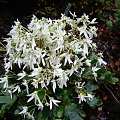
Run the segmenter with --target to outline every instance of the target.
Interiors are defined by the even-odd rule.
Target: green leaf
[[[119,81],[118,78],[114,77],[113,77],[112,73],[108,72],[105,74],[105,80],[109,83],[114,84]]]
[[[85,70],[83,72],[82,77],[86,79],[90,79],[92,74],[91,70],[89,68],[85,68]]]
[[[20,112],[19,108],[18,110],[17,108],[14,113],[16,115],[18,115]]]
[[[0,111],[0,118],[2,118],[5,112],[10,109],[10,107],[14,104],[17,99],[17,97],[15,96],[13,96],[12,100],[10,96],[0,96],[0,102],[3,104]]]
[[[112,76],[108,79],[106,79],[106,81],[112,84],[116,84],[117,81],[118,83],[119,79],[115,77],[113,77]]]
[[[42,89],[38,91],[38,95],[41,101],[43,101],[45,97],[46,93],[46,90]]]
[[[96,108],[98,106],[102,105],[103,104],[101,99],[97,98],[93,98],[92,100],[87,101],[87,103],[91,106],[89,107]]]
[[[11,98],[7,101],[6,101],[5,105],[4,103],[2,107],[1,110],[5,110],[10,108],[15,102],[17,99],[17,97],[15,95],[11,100]]]
[[[85,84],[85,87],[87,91],[92,91],[96,90],[98,86],[93,84],[92,82],[89,82]]]
[[[107,26],[111,31],[113,27],[112,21],[111,20],[107,20],[106,23]]]
[[[97,73],[101,75],[106,73],[108,71],[104,68],[102,68],[98,70]]]
[[[43,110],[38,113],[38,117],[37,120],[48,120],[48,118],[50,114],[50,110],[48,108],[44,108]]]
[[[3,118],[5,111],[0,110],[0,118]]]
[[[79,107],[77,107],[79,106],[73,103],[71,103],[65,107],[65,116],[71,120],[84,120],[85,114],[83,110]]]
[[[64,106],[59,106],[57,107],[56,108],[56,117],[59,118],[63,117],[64,113]]]
[[[59,89],[57,92],[57,98],[60,99],[61,99],[65,102],[69,102],[70,101],[72,97],[70,96],[73,96],[73,92],[70,86],[67,87],[63,89]]]
[[[109,71],[105,70],[107,69],[101,68],[103,69],[98,70],[98,74],[102,76],[98,79],[103,80],[104,80],[108,82],[109,83],[114,84],[119,81],[119,79],[115,77],[113,77],[113,74]]]
[[[11,100],[11,97],[9,96],[0,96],[0,104],[6,103]]]

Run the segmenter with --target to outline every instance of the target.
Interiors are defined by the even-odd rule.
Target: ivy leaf
[[[102,100],[98,98],[93,98],[90,102],[90,100],[86,102],[90,105],[91,108],[92,106],[93,110],[95,108],[98,106],[102,105]]]
[[[110,77],[110,79],[106,79],[106,81],[112,84],[116,84],[117,81],[118,83],[119,79],[115,77]]]
[[[79,107],[77,107],[79,106],[73,103],[71,103],[65,107],[65,116],[71,120],[84,120],[85,114],[81,108]]]
[[[98,79],[103,80],[104,80],[108,82],[109,83],[114,84],[119,81],[119,79],[115,77],[114,78],[111,72],[106,70],[107,69],[101,68],[103,69],[98,70],[98,74],[102,76]]]
[[[105,80],[109,83],[114,84],[119,81],[118,78],[114,77],[113,76],[111,73],[107,73],[109,74],[105,74]]]

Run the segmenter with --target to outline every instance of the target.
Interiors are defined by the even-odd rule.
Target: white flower
[[[33,93],[26,95],[30,97],[27,102],[29,102],[34,99],[35,99],[36,93],[37,92],[33,92]]]
[[[9,54],[12,52],[12,47],[11,38],[7,38],[9,39],[5,39],[5,42],[7,42],[6,48],[7,52],[6,54],[8,55]]]
[[[33,37],[31,43],[32,47],[33,51],[36,46],[36,44],[34,38]]]
[[[44,107],[41,101],[39,101],[38,104],[35,105],[38,107],[38,110],[43,110],[43,106]]]
[[[94,77],[96,81],[97,73],[96,72],[101,68],[97,68],[96,66],[94,67],[92,67],[92,73],[94,76]]]
[[[97,68],[96,66],[94,67],[92,67],[92,69],[93,73],[99,70],[101,68]]]
[[[32,115],[31,115],[28,111],[26,115],[29,120],[35,120],[34,116]],[[24,116],[24,118],[25,118],[25,117]]]
[[[70,76],[75,72],[79,72],[77,71],[80,65],[79,64],[79,59],[76,59],[72,65],[71,69],[69,71],[68,69],[68,73]]]
[[[27,32],[25,33],[27,37],[28,40],[29,38],[31,45],[31,46],[33,50],[35,49],[36,45],[34,37],[32,33]]]
[[[44,86],[47,90],[47,87],[44,80],[43,80],[39,82],[41,84],[41,88],[44,88]]]
[[[19,56],[15,58],[14,63],[17,63],[20,69],[21,67],[21,63],[22,65],[23,61]]]
[[[80,35],[85,35],[83,36],[87,39],[89,39],[87,28],[87,25],[85,23],[83,26],[79,28],[78,26],[78,29],[80,33]]]
[[[54,50],[55,51],[61,50],[59,51],[61,52],[64,48],[64,40],[62,36],[60,38],[56,38],[57,46]]]
[[[96,19],[95,17],[90,23],[93,24],[97,23],[96,21],[95,23]]]
[[[5,77],[1,78],[0,79],[0,83],[4,83],[3,88],[6,89],[8,88],[8,79],[6,75]]]
[[[37,67],[39,68],[33,68],[33,70],[31,74],[31,75],[28,76],[30,77],[34,77],[39,79],[40,78],[40,74],[42,70],[42,67]]]
[[[81,68],[80,75],[81,76],[85,69],[86,68]]]
[[[94,97],[94,95],[88,93],[87,96],[89,100],[92,100]]]
[[[21,91],[20,86],[18,85],[14,87],[13,92],[13,93],[17,91],[18,91],[19,94]]]
[[[24,109],[18,114],[26,114],[28,110],[28,108],[29,107],[26,106],[22,107]]]
[[[13,61],[9,60],[11,61],[5,63],[5,68],[7,72],[9,69],[9,67],[12,71],[12,66],[13,62],[12,64]]]
[[[13,95],[12,96],[12,91],[11,90],[7,90],[10,95],[11,99],[12,99]]]
[[[64,57],[65,58],[64,65],[65,66],[68,61],[69,64],[73,63],[71,59],[71,57],[72,55],[68,53],[64,53],[59,57]]]
[[[27,74],[23,71],[22,73],[18,73],[18,76],[21,76],[17,79],[19,80],[23,79],[26,75]]]
[[[52,104],[52,103],[57,106],[59,105],[56,103],[60,103],[61,101],[56,100],[52,97],[48,98],[50,99],[50,110],[51,110],[53,105]]]
[[[73,17],[77,17],[75,13],[76,12],[72,13],[70,11],[70,13]]]
[[[40,48],[36,48],[36,50],[34,52],[35,55],[39,64],[42,62],[43,66],[45,66],[45,58],[44,58],[46,55],[46,51],[45,51]]]
[[[69,79],[69,78],[64,70],[63,70],[60,75],[58,79],[57,78],[57,83],[60,89],[61,87],[63,90],[63,86],[67,87],[67,82]]]
[[[24,63],[25,64],[24,68],[28,66],[29,66],[31,70],[34,69],[34,65],[37,63],[36,59],[37,59],[34,52],[36,52],[31,50],[32,49],[28,49],[28,50],[24,56],[23,64]]]
[[[84,42],[83,49],[83,56],[89,55],[88,54],[88,45],[85,43]]]
[[[101,58],[103,57],[102,53],[99,53],[98,55],[98,59],[97,59],[100,65],[104,64],[104,65],[108,64]]]
[[[81,22],[82,20],[83,24],[86,24],[90,22],[89,20],[89,16],[84,13],[81,17]]]
[[[87,95],[85,95],[81,93],[79,93],[77,98],[79,99],[79,104],[83,103],[81,102],[86,102],[87,98],[89,100],[92,100],[94,96],[94,95],[87,93]]]
[[[23,80],[23,83],[22,83],[26,88],[27,94],[29,94],[29,89],[28,85],[27,80]]]
[[[106,65],[107,64],[102,58],[98,58],[98,61],[100,65],[102,64]]]
[[[54,94],[55,93],[56,87],[56,82],[57,81],[53,80],[51,81],[53,85],[52,84],[53,88],[52,86],[53,89]]]
[[[40,100],[39,95],[38,97],[38,93],[39,92],[35,91],[33,93],[26,95],[30,97],[27,102],[29,102],[34,99],[35,99],[35,105],[39,107],[37,108],[42,110],[43,109],[43,105],[41,101]]]
[[[34,115],[32,115],[28,112],[28,108],[29,107],[26,106],[22,107],[24,109],[18,114],[23,115],[24,115],[24,119],[26,115],[27,117],[27,118],[31,120],[35,120],[33,116]]]
[[[39,80],[33,79],[33,82],[31,84],[36,88],[38,88]]]
[[[79,89],[84,88],[84,86],[85,82],[75,82],[76,87]]]
[[[91,66],[91,60],[87,59],[85,62],[87,66]]]
[[[95,37],[97,37],[97,32],[96,34],[97,28],[94,26],[90,26],[90,29],[88,33],[90,38],[92,39],[94,34]]]
[[[86,98],[87,96],[82,94],[81,92],[80,95],[79,93],[77,98],[79,99],[79,104],[82,104],[80,103],[84,101],[85,102],[86,102]]]
[[[61,75],[63,71],[62,68],[58,68],[62,65],[60,64],[59,64],[55,66],[52,66],[54,71],[53,72],[53,78],[57,77]]]

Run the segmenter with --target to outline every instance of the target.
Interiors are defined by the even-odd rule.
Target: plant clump
[[[31,21],[27,28],[23,27],[19,21],[17,20],[9,33],[9,37],[5,40],[7,44],[6,47],[6,56],[4,60],[5,62],[5,75],[0,78],[0,82],[3,86],[3,91],[10,94],[9,100],[14,98],[15,105],[12,101],[12,106],[15,106],[14,114],[21,115],[28,119],[36,119],[40,118],[42,120],[50,119],[63,118],[67,120],[69,119],[72,120],[73,118],[76,120],[85,118],[85,114],[82,108],[84,103],[88,104],[92,107],[96,106],[101,104],[99,97],[96,94],[96,90],[100,81],[105,79],[109,82],[113,84],[119,80],[112,77],[110,72],[107,72],[105,67],[106,63],[103,59],[102,53],[97,51],[97,46],[92,40],[94,36],[97,36],[96,32],[97,28],[95,27],[96,21],[95,17],[92,21],[89,20],[89,16],[85,14],[79,18],[74,14],[71,13],[72,18],[66,16],[62,14],[60,19],[54,20],[46,18],[39,19],[35,16],[33,16]],[[111,79],[107,79],[105,78],[111,76]],[[74,114],[72,113],[74,110]]]

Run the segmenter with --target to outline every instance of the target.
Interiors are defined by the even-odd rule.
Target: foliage
[[[50,15],[54,18],[55,17],[59,17],[62,11],[63,14],[64,12],[64,11],[67,5],[70,4],[71,6],[71,11],[75,11],[76,14],[80,16],[81,15],[84,13],[89,14],[91,18],[92,18],[96,17],[101,19],[103,20],[106,16],[108,13],[112,12],[111,8],[112,9],[114,5],[114,0],[73,0],[75,1],[71,0],[64,0],[58,1],[52,0],[46,1],[48,0],[37,0],[37,4],[38,8],[36,9],[35,14],[38,16],[43,16],[43,15],[47,17],[51,16]]]
[[[120,1],[118,0],[113,0],[115,1],[112,0],[110,1],[106,4],[106,7],[100,16],[100,18],[101,20],[106,22],[107,27],[111,30],[119,30],[120,28]]]
[[[7,43],[6,48],[7,52],[4,60],[5,64],[5,75],[0,78],[1,90],[6,95],[1,94],[0,98],[1,102],[1,112],[2,110],[1,118],[3,117],[5,112],[9,112],[14,110],[14,115],[23,116],[24,119],[49,120],[58,120],[56,119],[72,120],[74,117],[74,120],[84,119],[85,115],[83,108],[84,103],[88,104],[92,107],[98,106],[102,103],[96,91],[101,81],[102,82],[106,82],[114,84],[118,81],[105,67],[106,63],[103,59],[102,53],[98,53],[96,44],[92,42],[93,36],[97,36],[96,32],[97,28],[95,26],[95,18],[91,21],[89,20],[89,16],[85,14],[78,18],[75,14],[70,13],[72,18],[62,15],[60,19],[53,20],[45,18],[39,19],[34,15],[30,23],[27,28],[23,27],[19,21],[16,21],[14,26],[12,26],[12,30],[9,32],[9,38],[5,39],[6,43]],[[5,99],[5,101],[2,100]]]

